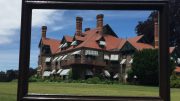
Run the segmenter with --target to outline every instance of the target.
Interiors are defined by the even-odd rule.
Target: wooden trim
[[[30,95],[25,97],[24,96],[23,100],[28,101],[164,101],[161,98],[157,97],[132,97],[128,96],[124,97],[108,96],[81,96],[65,95]]]
[[[22,6],[21,23],[21,28],[20,45],[19,66],[19,71],[18,82],[17,97],[17,101],[19,101],[23,98],[22,97],[27,95],[28,91],[28,75],[27,75],[29,71],[30,54],[30,50],[31,34],[31,23],[32,13],[32,9],[28,8],[30,7],[28,6],[23,2],[25,1],[22,1]]]
[[[159,75],[160,79],[159,86],[160,86],[159,90],[159,94],[164,100],[165,101],[170,101],[170,76],[169,61],[168,63],[169,59],[169,55],[168,38],[169,33],[168,18],[168,5],[164,5],[164,6],[160,11],[160,27],[159,48],[159,60],[160,60],[159,62],[160,66],[158,67],[160,67],[159,71],[160,71]]]
[[[22,0],[22,4],[21,25],[21,33],[20,48],[19,69],[18,88],[17,101],[71,101],[93,101],[97,100],[102,101],[122,101],[126,100],[131,101],[170,101],[169,75],[168,70],[169,72],[168,66],[169,68],[168,59],[169,56],[168,51],[168,31],[169,33],[168,24],[168,0],[116,0],[118,1],[112,0],[87,0],[89,1],[83,0],[77,0],[73,2],[72,1],[72,0],[52,0],[36,0]],[[97,10],[95,9],[102,10],[159,10],[160,12],[160,45],[159,56],[160,54],[159,62],[160,60],[160,82],[159,97],[134,97],[130,96],[126,97],[102,96],[82,96],[60,95],[32,95],[28,94],[28,75],[30,55],[31,30],[31,23],[32,9],[70,9]],[[41,2],[36,2],[39,1]]]

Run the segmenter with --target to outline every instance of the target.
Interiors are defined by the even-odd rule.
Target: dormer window
[[[61,47],[65,44],[62,44],[58,47],[61,48],[63,48]]]
[[[64,43],[62,47],[63,48],[67,47],[69,45],[66,43]]]
[[[106,42],[104,41],[99,41],[99,45],[104,46],[106,45]]]
[[[177,63],[180,64],[180,58],[177,58]]]
[[[77,41],[76,40],[72,42],[71,45],[72,46],[76,46],[77,45]]]

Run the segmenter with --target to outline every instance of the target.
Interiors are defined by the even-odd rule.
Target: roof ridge
[[[49,40],[56,41],[60,41],[62,40],[51,38],[42,38],[46,40],[46,39]]]
[[[97,33],[92,33],[94,34],[90,34],[90,36],[86,39],[84,40],[86,41],[82,41],[84,42],[79,45],[85,44],[84,45],[89,41],[87,40],[89,40]],[[81,47],[80,45],[79,47]],[[95,30],[95,29],[94,28],[94,30]],[[97,32],[97,31],[96,30],[96,32]]]

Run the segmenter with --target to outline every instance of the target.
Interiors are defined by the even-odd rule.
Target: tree
[[[137,81],[139,84],[146,85],[155,85],[157,86],[159,82],[159,72],[158,65],[159,67],[158,58],[158,50],[156,49],[157,50],[151,49],[145,49],[141,51],[137,51],[134,55],[133,63],[132,64],[132,68],[130,72],[128,73],[128,77],[132,80],[135,75],[137,77]],[[173,61],[170,61],[170,66],[171,68],[170,73],[174,70],[175,66]]]
[[[153,44],[154,40],[154,24],[153,19],[157,13],[158,12],[153,11],[155,12],[152,12],[149,16],[147,20],[143,21],[139,21],[139,22],[135,29],[136,30],[136,34],[139,35],[144,35],[146,43]]]
[[[180,1],[176,0],[170,0],[170,4],[169,5],[170,8],[169,13],[170,11],[169,16],[169,21],[170,29],[169,27],[170,31],[169,44],[171,46],[179,46],[180,48]],[[142,21],[140,21],[136,27],[135,30],[136,30],[136,34],[139,35],[144,35],[147,43],[153,44],[154,40],[154,27],[153,18],[157,15],[157,11],[155,11],[151,13],[147,19],[148,20]]]

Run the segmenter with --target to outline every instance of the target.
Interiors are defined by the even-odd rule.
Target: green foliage
[[[180,79],[175,79],[177,80],[171,80],[170,85],[172,88],[180,88]]]
[[[147,19],[148,20],[143,21],[139,21],[139,22],[135,29],[136,30],[136,34],[139,35],[144,35],[144,39],[147,43],[152,44],[153,44],[154,40],[154,22],[153,18],[156,16],[157,12],[152,12]]]
[[[97,84],[101,82],[101,81],[99,77],[95,77],[91,78],[88,78],[87,81],[88,84]]]
[[[134,55],[133,63],[132,64],[132,68],[128,73],[129,81],[133,82],[134,76],[135,74],[137,77],[136,82],[140,83],[138,84],[147,85],[152,85],[157,86],[159,83],[159,71],[158,66],[159,68],[158,55],[158,50],[150,49],[144,49],[144,50],[136,52]],[[170,61],[170,64],[171,70],[170,72],[171,74],[174,68],[174,62]]]
[[[44,80],[36,75],[32,75],[28,80],[30,82],[40,82],[44,81]]]
[[[170,78],[170,86],[173,88],[180,88],[180,77],[179,77],[174,73],[173,73]]]

